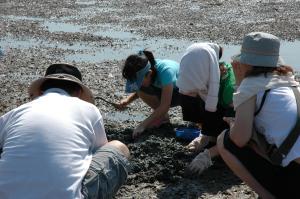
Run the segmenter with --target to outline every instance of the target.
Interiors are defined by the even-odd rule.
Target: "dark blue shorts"
[[[157,96],[160,101],[161,97],[162,89],[154,86],[152,85],[148,86],[150,87],[143,87],[143,85],[140,89],[140,91],[144,92],[145,93],[150,95]],[[179,92],[178,88],[174,88],[176,89],[173,89],[173,91],[171,103],[171,107],[179,106],[180,105],[180,101]]]

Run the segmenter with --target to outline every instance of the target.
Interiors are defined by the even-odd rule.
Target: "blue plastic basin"
[[[200,135],[201,131],[200,129],[196,128],[185,127],[183,128],[177,128],[176,131],[176,137],[189,141],[191,141]]]

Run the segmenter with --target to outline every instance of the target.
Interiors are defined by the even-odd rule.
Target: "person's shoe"
[[[185,147],[188,152],[191,153],[198,153],[204,149],[209,143],[215,141],[215,138],[213,138],[210,136],[208,136],[200,134],[199,137],[196,138],[192,141]]]
[[[213,165],[211,158],[210,153],[208,149],[205,149],[205,150],[197,155],[188,166],[185,171],[186,175],[193,176],[191,175],[196,174],[198,175],[202,174],[202,172],[208,168]]]

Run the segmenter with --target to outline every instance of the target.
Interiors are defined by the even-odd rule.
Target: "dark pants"
[[[160,101],[161,97],[162,89],[154,86],[152,85],[148,86],[150,87],[141,87],[140,90],[141,91],[149,95],[151,95],[156,96]],[[173,90],[171,103],[171,107],[179,106],[180,104],[180,98],[178,90],[178,88],[174,88]]]
[[[288,166],[285,167],[272,165],[271,163],[259,155],[249,147],[245,147],[241,148],[235,145],[231,140],[229,136],[229,131],[226,131],[224,138],[224,147],[238,159],[243,165],[261,185],[271,193],[277,198],[282,198],[286,199],[291,198],[300,198],[300,193],[298,190],[299,186],[300,174],[300,164],[295,162],[291,162]]]
[[[217,110],[216,112],[210,112],[205,110],[205,102],[199,97],[193,97],[181,94],[180,95],[180,101],[182,109],[183,120],[202,124],[202,131],[201,133],[208,136],[212,136],[216,137],[225,129],[229,128],[228,124],[223,120],[223,117],[234,117],[234,113],[233,108],[230,108],[226,109],[218,105]]]

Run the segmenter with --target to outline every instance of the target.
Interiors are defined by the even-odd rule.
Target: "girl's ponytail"
[[[155,68],[155,63],[156,65],[155,60],[153,53],[150,51],[144,50],[143,52],[144,54],[147,58],[151,65],[151,70],[154,66]]]
[[[156,78],[157,71],[156,66],[155,68],[156,63],[153,53],[150,51],[144,50],[142,51],[147,58],[151,65],[151,70],[153,71],[152,78],[152,82],[156,81],[155,80],[155,76]]]
[[[156,66],[155,68],[156,62],[153,53],[150,51],[145,50],[141,50],[136,54],[130,55],[126,60],[122,70],[122,75],[125,79],[134,80],[136,77],[136,72],[142,69],[143,68],[150,62],[151,68],[150,68],[153,72],[152,78],[153,82],[155,78],[157,73]]]

